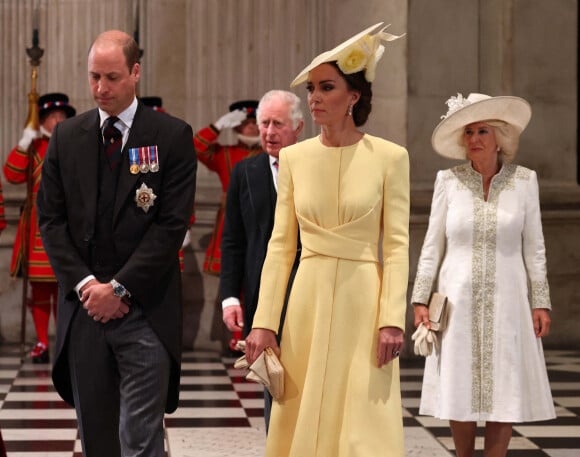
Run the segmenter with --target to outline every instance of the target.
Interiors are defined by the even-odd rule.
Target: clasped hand
[[[88,316],[92,317],[95,321],[99,321],[104,324],[111,320],[121,318],[129,312],[129,306],[121,298],[114,296],[112,286],[108,283],[101,283],[96,280],[91,280],[81,289],[81,300],[83,307],[87,312]]]

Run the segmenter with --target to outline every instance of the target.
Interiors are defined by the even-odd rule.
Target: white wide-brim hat
[[[519,136],[529,123],[531,116],[531,107],[527,101],[519,97],[511,96],[503,96],[491,97],[484,94],[472,93],[465,99],[459,92],[456,97],[452,97],[446,101],[449,109],[433,132],[431,142],[435,151],[442,156],[454,159],[466,159],[466,149],[463,142],[464,127],[472,123],[497,120],[502,121],[509,125],[508,133],[509,137],[505,144],[499,144],[504,154],[508,157],[514,157],[517,150]]]
[[[321,64],[336,61],[343,73],[349,74],[364,70],[366,80],[370,82],[374,81],[376,63],[380,60],[384,51],[384,47],[380,41],[393,41],[405,35],[396,36],[383,31],[389,26],[382,27],[384,22],[380,22],[369,27],[343,42],[331,50],[324,52],[313,59],[311,63],[302,70],[294,79],[290,85],[292,87],[299,85],[307,80],[309,72]],[[377,32],[371,35],[373,31]]]

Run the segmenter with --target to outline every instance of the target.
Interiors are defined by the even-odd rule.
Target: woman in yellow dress
[[[390,41],[399,37],[385,33],[380,23],[365,30],[333,49],[317,57],[293,80],[292,87],[306,81],[309,108],[314,121],[321,126],[321,135],[281,150],[275,223],[263,270],[258,305],[251,332],[247,339],[246,356],[251,364],[267,345],[277,352],[285,369],[285,393],[273,406],[266,447],[267,457],[402,457],[404,452],[398,357],[403,344],[408,273],[409,155],[403,147],[359,131],[370,113],[375,65],[384,50],[380,40]],[[280,348],[275,339],[289,276],[295,256],[298,234],[302,245],[301,259],[289,299]]]

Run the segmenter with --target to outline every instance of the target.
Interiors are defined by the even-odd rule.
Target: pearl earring
[[[352,116],[353,106],[351,105],[349,105],[348,112],[348,116]]]

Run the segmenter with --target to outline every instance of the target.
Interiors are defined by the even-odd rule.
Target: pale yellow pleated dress
[[[288,277],[293,263],[299,226],[302,245],[302,257],[290,297],[281,343],[281,361],[285,368],[285,396],[273,405],[266,450],[267,457],[404,457],[404,448],[398,360],[378,369],[376,361],[378,329],[385,326],[404,328],[408,274],[409,170],[408,154],[404,148],[376,137],[366,135],[355,145],[339,148],[324,147],[317,137],[281,150],[275,225],[263,270],[258,308],[253,327],[277,330]]]

